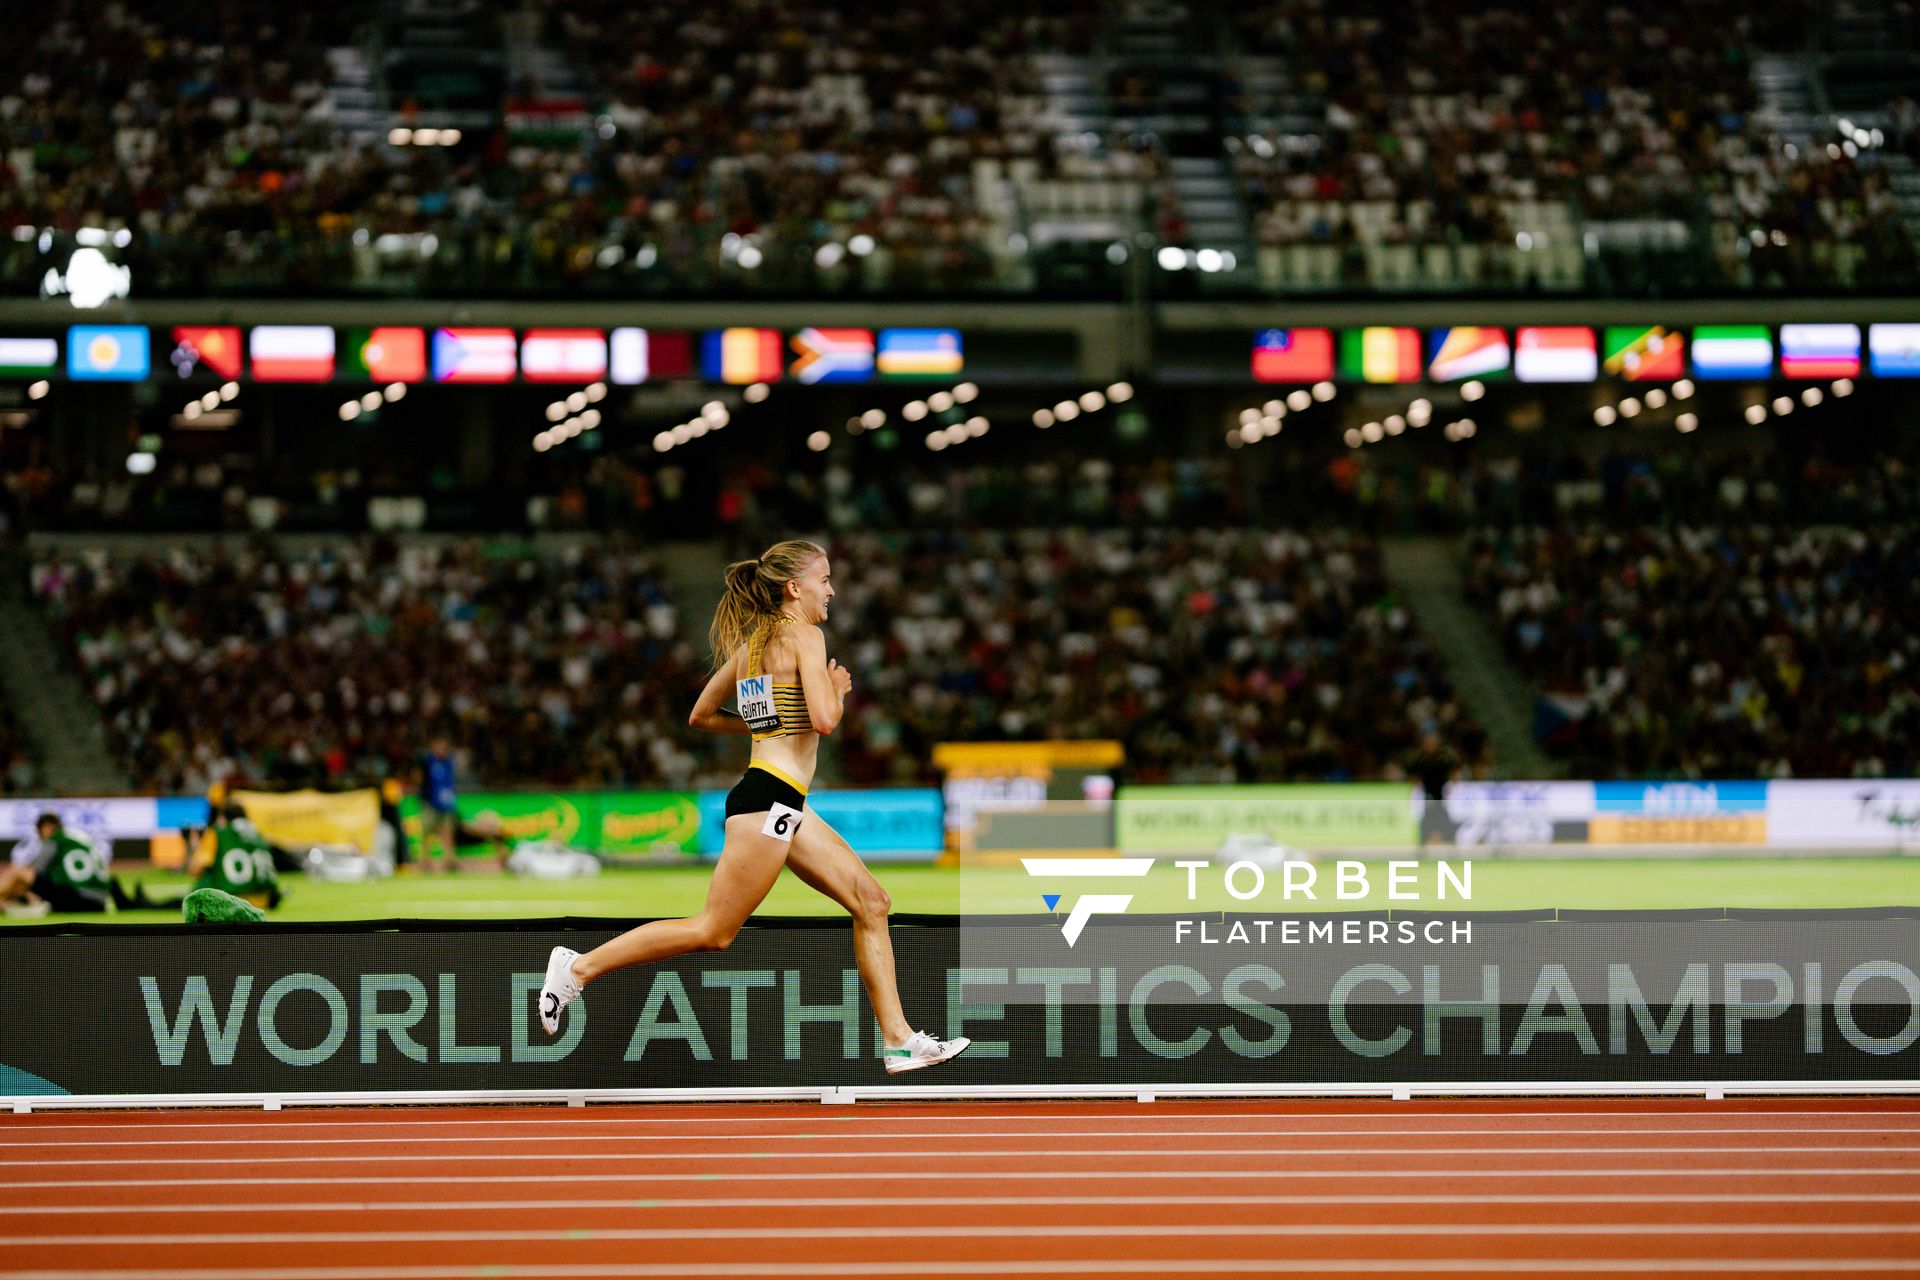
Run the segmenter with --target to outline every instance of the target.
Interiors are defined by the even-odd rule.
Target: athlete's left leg
[[[889,1047],[905,1044],[913,1032],[900,1007],[888,922],[892,900],[846,840],[809,806],[791,845],[786,865],[800,880],[838,903],[852,915],[856,961],[871,1005]]]

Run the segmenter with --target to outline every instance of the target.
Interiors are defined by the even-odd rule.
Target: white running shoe
[[[554,947],[551,952],[539,1001],[539,1015],[544,1030],[550,1035],[558,1034],[560,1011],[581,995],[583,989],[571,970],[580,953],[564,947]]]
[[[970,1038],[962,1037],[943,1041],[917,1030],[902,1047],[885,1049],[885,1069],[890,1074],[897,1074],[943,1063],[957,1056],[970,1046]]]

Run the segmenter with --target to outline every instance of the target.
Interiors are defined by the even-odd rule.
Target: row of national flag
[[[1336,379],[1377,384],[1509,379],[1531,383],[1581,383],[1607,377],[1630,381],[1672,381],[1691,376],[1703,380],[1797,379],[1813,380],[1860,376],[1863,368],[1862,328],[1850,323],[1781,324],[1776,332],[1766,325],[1697,326],[1688,331],[1658,326],[1523,326],[1511,331],[1502,327],[1473,326],[1427,329],[1383,325],[1335,330],[1325,328],[1263,329],[1254,334],[1251,371],[1257,382],[1303,384]],[[1876,377],[1920,378],[1920,323],[1867,325],[1864,364]]]
[[[343,330],[324,325],[203,326],[73,325],[65,336],[65,376],[80,381],[141,381],[160,373],[273,383],[322,383],[342,378],[384,383],[583,383],[603,380],[622,385],[689,378],[739,385],[790,378],[805,384],[952,379],[965,368],[961,333],[947,328],[806,328],[788,335],[777,329],[738,327],[699,333],[641,329],[376,326]],[[62,341],[52,336],[0,336],[0,379],[43,378],[62,372]]]

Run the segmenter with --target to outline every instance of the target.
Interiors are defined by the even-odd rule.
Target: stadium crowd
[[[1086,0],[1035,8],[972,0],[914,0],[882,8],[828,2],[772,12],[757,0],[722,0],[695,13],[659,0],[535,9],[476,4],[487,38],[549,53],[558,67],[530,58],[487,108],[496,122],[449,146],[369,146],[366,120],[346,120],[329,51],[353,50],[363,30],[348,9],[293,12],[262,0],[95,6],[56,0],[24,10],[0,55],[0,226],[29,231],[0,241],[0,275],[36,284],[47,265],[38,232],[129,228],[124,254],[148,293],[305,287],[602,288],[623,291],[1031,289],[1019,206],[1035,182],[1124,182],[1141,190],[1160,238],[1183,245],[1188,223],[1160,141],[1148,131],[1067,129],[1051,112],[1036,54],[1094,52],[1101,6]],[[1280,61],[1291,96],[1312,127],[1280,126],[1242,89],[1224,140],[1263,244],[1335,249],[1332,286],[1395,287],[1392,248],[1474,248],[1446,258],[1461,287],[1507,288],[1540,271],[1586,277],[1579,229],[1591,223],[1709,227],[1710,243],[1658,259],[1661,278],[1611,280],[1619,288],[1833,287],[1914,278],[1914,251],[1874,155],[1791,143],[1755,99],[1753,59],[1805,37],[1805,4],[1745,8],[1724,0],[1678,10],[1647,0],[1582,0],[1545,9],[1504,0],[1463,13],[1446,6],[1272,0],[1237,10],[1221,27],[1240,51]],[[1911,101],[1888,108],[1892,150],[1920,147]],[[1118,118],[1136,109],[1128,87],[1153,77],[1121,73],[1109,103]],[[430,126],[433,108],[401,96],[392,118]],[[1697,261],[1697,280],[1670,273]]]
[[[237,552],[172,549],[120,563],[103,553],[42,558],[32,569],[32,587],[56,621],[117,746],[140,785],[165,791],[202,790],[216,780],[315,786],[407,776],[436,734],[460,744],[469,777],[486,784],[685,782],[699,764],[685,753],[704,745],[661,728],[684,723],[686,693],[698,685],[702,669],[650,556],[617,547],[539,555],[475,543],[407,544],[374,539],[293,554],[256,544]]]
[[[1256,101],[1243,103],[1249,135],[1232,155],[1265,245],[1326,245],[1340,250],[1340,277],[1347,285],[1394,284],[1378,278],[1397,259],[1382,246],[1471,246],[1459,283],[1467,287],[1517,285],[1534,263],[1564,252],[1576,277],[1612,234],[1582,250],[1581,228],[1612,223],[1622,244],[1667,245],[1675,230],[1691,247],[1655,258],[1665,291],[1677,287],[1794,289],[1913,279],[1916,260],[1883,165],[1835,135],[1794,144],[1758,98],[1753,62],[1767,50],[1804,47],[1810,6],[1799,3],[1753,7],[1720,0],[1678,8],[1651,0],[1585,0],[1545,7],[1503,0],[1471,7],[1275,0],[1238,10],[1235,23],[1246,47],[1282,61],[1289,86],[1317,117],[1311,132],[1269,128]],[[1710,227],[1710,244],[1691,240],[1694,225]]]
[[[1218,529],[1189,531],[1029,531],[907,535],[846,534],[833,546],[842,615],[836,626],[858,695],[840,746],[845,776],[867,784],[926,778],[932,745],[940,741],[1048,737],[1121,739],[1130,781],[1268,781],[1398,777],[1430,733],[1446,736],[1469,767],[1483,763],[1484,736],[1455,699],[1439,660],[1385,585],[1377,544],[1354,534]]]
[[[1920,660],[1920,600],[1911,587],[1920,571],[1920,537],[1914,525],[1798,529],[1728,522],[1617,529],[1579,524],[1477,532],[1469,540],[1468,590],[1499,619],[1510,655],[1571,717],[1548,744],[1572,758],[1580,776],[1661,777],[1912,776],[1920,766],[1920,699],[1911,674]]]
[[[161,551],[121,563],[103,553],[42,557],[31,576],[140,785],[173,792],[221,781],[325,785],[404,776],[435,735],[460,745],[469,778],[484,785],[712,786],[726,784],[741,761],[724,740],[686,732],[685,712],[706,668],[651,558],[636,550],[524,552],[478,544],[368,542],[290,554],[260,543],[236,552]],[[1361,536],[1242,531],[909,535],[845,534],[832,544],[841,593],[832,646],[860,681],[843,733],[833,741],[848,783],[930,781],[933,743],[964,738],[1120,737],[1135,780],[1304,779],[1399,776],[1430,734],[1445,735],[1470,767],[1482,763],[1482,736],[1454,699],[1438,661],[1383,583],[1377,546]]]
[[[38,783],[38,770],[29,746],[17,720],[4,698],[0,698],[0,794],[20,794],[33,790]]]

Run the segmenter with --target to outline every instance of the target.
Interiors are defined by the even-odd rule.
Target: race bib
[[[762,675],[740,679],[736,683],[736,701],[738,713],[753,732],[760,733],[772,731],[780,726],[780,719],[774,707],[771,675]]]
[[[778,802],[773,802],[761,833],[783,842],[789,842],[798,831],[803,815],[803,811]]]

